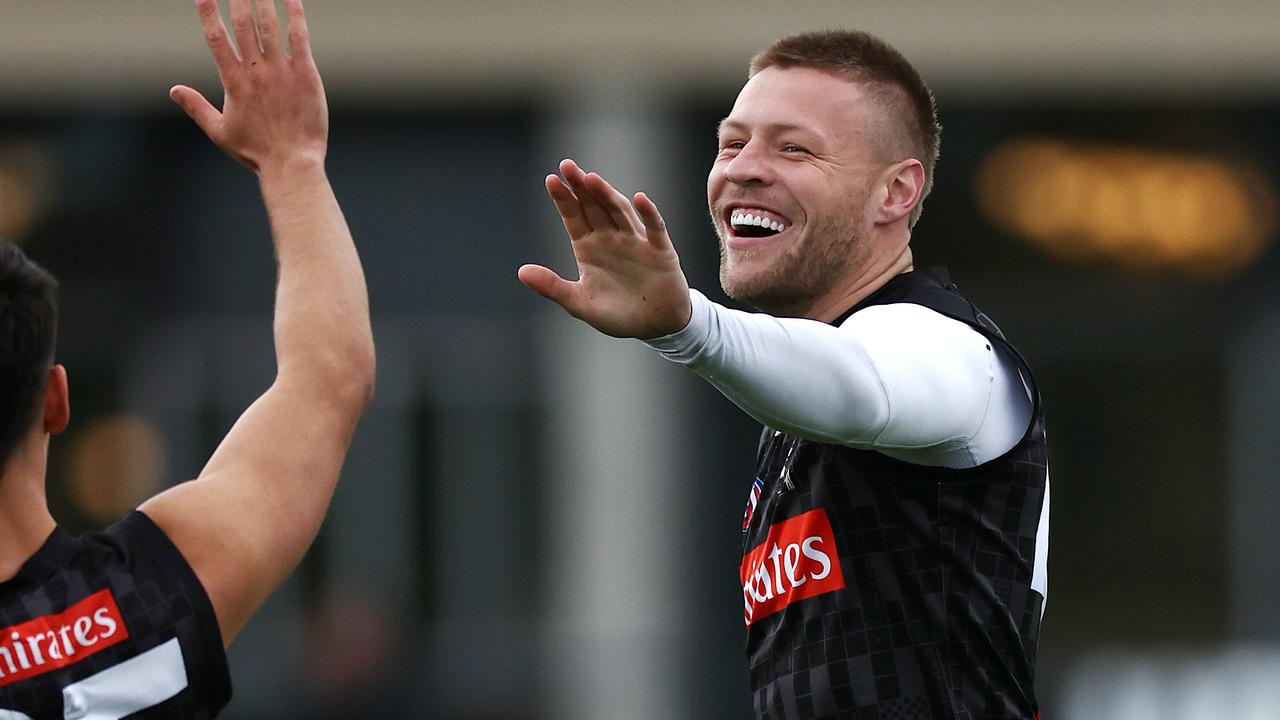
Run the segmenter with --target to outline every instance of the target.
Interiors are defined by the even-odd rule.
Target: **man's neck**
[[[882,256],[877,262],[869,263],[853,281],[818,299],[803,317],[829,323],[881,288],[895,276],[913,270],[913,258],[909,246],[904,246],[897,256]]]
[[[0,477],[0,582],[12,578],[22,566],[46,541],[57,525],[48,509],[45,491],[43,454],[34,459],[20,447]]]

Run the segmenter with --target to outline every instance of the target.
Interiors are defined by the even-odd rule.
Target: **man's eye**
[[[726,141],[721,144],[721,150],[739,150],[745,147],[745,142],[738,140],[729,140],[731,141]]]
[[[808,151],[804,148],[800,146],[793,144],[788,144],[783,147],[783,151],[787,153],[807,153]]]

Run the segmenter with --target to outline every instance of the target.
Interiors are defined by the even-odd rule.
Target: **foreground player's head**
[[[12,242],[0,238],[0,399],[0,472],[5,471],[15,453],[34,432],[58,432],[66,425],[66,372],[53,363],[57,321],[56,281],[49,273],[32,261]]]
[[[863,32],[823,31],[782,38],[752,60],[748,80],[720,129],[719,152],[708,179],[709,208],[721,243],[721,283],[729,296],[780,314],[804,314],[816,298],[871,274],[893,258],[908,257],[910,230],[931,187],[941,137],[933,95],[911,64],[888,44]]]

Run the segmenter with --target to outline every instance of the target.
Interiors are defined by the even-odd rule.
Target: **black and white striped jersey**
[[[995,325],[957,291],[942,269],[901,274],[836,322],[872,305],[912,302],[969,325],[1014,361],[1034,404],[1031,420],[1020,440],[1005,454],[967,469],[916,465],[873,450],[809,441],[765,427],[744,522],[741,570],[753,708],[759,720],[869,719],[880,720],[1033,720],[1039,712],[1034,687],[1037,642],[1046,593],[1048,487],[1047,448],[1042,410],[1028,366]]]
[[[227,662],[214,611],[199,580],[173,543],[146,515],[134,511],[104,531],[75,538],[58,529],[12,578],[0,584],[0,720],[204,719],[213,717],[230,701],[231,689]]]

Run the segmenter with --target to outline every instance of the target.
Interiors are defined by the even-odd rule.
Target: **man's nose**
[[[768,154],[763,144],[757,141],[748,142],[724,167],[724,173],[727,180],[737,185],[768,184],[773,178]]]

